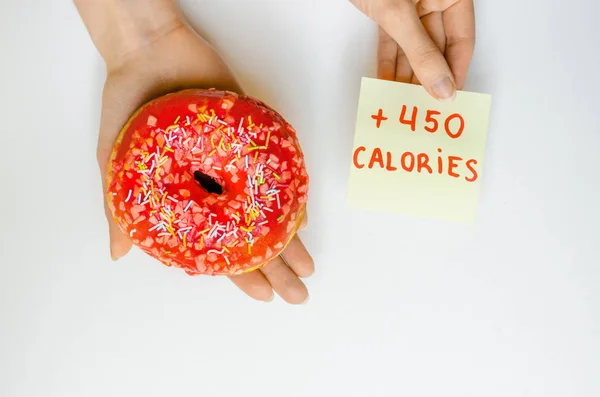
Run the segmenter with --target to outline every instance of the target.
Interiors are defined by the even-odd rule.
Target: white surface
[[[299,129],[312,177],[311,226],[303,235],[316,260],[318,271],[308,282],[313,297],[307,306],[291,307],[278,300],[266,305],[246,299],[226,279],[192,278],[157,264],[137,251],[117,264],[110,262],[94,154],[104,69],[70,1],[4,0],[0,6],[0,110],[3,124],[0,135],[0,396],[216,396],[401,396],[422,397],[487,396],[591,397],[600,395],[600,113],[597,108],[600,89],[598,4],[592,1],[478,1],[478,44],[467,89],[494,94],[478,222],[475,228],[385,214],[352,212],[343,207],[360,77],[374,74],[375,27],[344,1],[302,0],[187,0],[184,4],[189,16],[224,54],[250,94],[257,95],[280,110]]]

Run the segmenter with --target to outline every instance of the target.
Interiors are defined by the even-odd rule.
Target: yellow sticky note
[[[441,102],[434,99],[420,86],[367,78],[363,78],[358,109],[347,199],[348,205],[355,208],[398,213],[415,216],[471,223],[475,220],[482,172],[491,100],[489,95],[460,91],[453,102]]]

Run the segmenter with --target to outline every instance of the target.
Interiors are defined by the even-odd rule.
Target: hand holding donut
[[[249,103],[256,105],[255,111],[267,114],[262,126],[247,119],[239,128],[222,128],[216,133],[210,133],[211,129],[232,120],[223,114],[210,120],[210,106],[203,108],[199,100],[195,119],[183,122],[179,130],[168,130],[170,140],[175,133],[188,134],[194,128],[202,128],[202,136],[195,136],[197,144],[218,145],[213,162],[227,158],[230,172],[225,179],[233,191],[237,188],[230,181],[253,172],[248,186],[240,186],[239,202],[228,202],[229,207],[220,207],[217,202],[212,213],[201,213],[183,188],[176,191],[169,188],[156,186],[160,181],[141,180],[140,189],[156,189],[152,196],[143,194],[148,201],[144,222],[156,222],[155,246],[147,248],[149,253],[156,248],[155,256],[166,264],[182,267],[190,273],[227,274],[236,285],[252,298],[265,301],[272,300],[274,290],[289,303],[302,303],[308,299],[308,292],[300,277],[307,277],[315,270],[312,259],[295,233],[297,226],[305,226],[304,203],[296,209],[284,200],[291,195],[305,199],[301,167],[293,168],[294,157],[290,156],[287,168],[282,170],[283,158],[271,159],[266,149],[261,151],[271,141],[272,149],[285,147],[291,155],[295,149],[295,132],[264,105],[241,96],[240,106]],[[96,46],[107,63],[107,78],[103,93],[102,113],[97,155],[102,177],[105,182],[110,166],[109,160],[118,139],[132,139],[133,132],[123,128],[136,110],[153,99],[190,87],[215,88],[220,93],[231,91],[241,94],[239,86],[218,54],[187,25],[172,0],[116,2],[75,1]],[[138,232],[133,218],[128,225],[123,214],[121,226],[114,219],[116,207],[105,203],[110,235],[111,256],[116,259],[126,255],[131,248]],[[162,148],[136,176],[148,174],[153,160],[156,167],[166,165],[168,155],[178,146],[163,143]],[[134,194],[133,182],[123,172],[118,182],[126,187],[121,204],[138,206],[139,197],[126,197]],[[187,267],[186,249],[179,255],[174,252],[182,244],[195,247],[194,255],[205,255],[196,268]],[[211,170],[190,168],[188,175],[219,178],[223,168],[214,163]],[[276,236],[283,241],[274,242],[273,249],[256,243],[274,228],[281,232]],[[195,224],[185,224],[184,216],[193,214],[200,225],[211,226],[214,230],[198,230],[194,237],[190,234]],[[115,184],[105,197],[118,197]],[[256,261],[271,259],[266,265],[248,260],[250,254]],[[193,148],[191,137],[186,143],[191,157]],[[178,142],[184,147],[184,136],[178,136]],[[180,244],[170,251],[168,244]],[[271,116],[277,120],[272,126],[269,122]],[[153,175],[167,175],[153,170]],[[108,187],[106,182],[102,187],[106,193]],[[258,265],[261,270],[249,271]],[[117,24],[121,29],[110,29]],[[171,125],[179,120],[168,120]],[[145,118],[152,124],[152,117]],[[120,137],[120,131],[128,135]]]

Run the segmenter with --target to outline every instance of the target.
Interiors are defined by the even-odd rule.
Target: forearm
[[[73,0],[95,45],[109,68],[116,68],[131,53],[145,46],[161,35],[182,25],[183,21],[177,5],[176,0]]]

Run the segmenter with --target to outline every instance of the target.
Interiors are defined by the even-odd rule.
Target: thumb
[[[406,55],[415,75],[427,91],[435,98],[439,100],[452,100],[456,94],[456,84],[450,68],[443,55],[427,32],[420,19],[415,6],[410,2],[403,1],[391,7],[387,12],[381,14],[380,25],[399,45]]]
[[[132,243],[127,236],[123,233],[114,219],[105,199],[104,201],[105,205],[105,212],[108,223],[109,228],[110,246],[110,252],[111,258],[115,261],[126,255],[130,251],[132,247]]]
[[[102,188],[104,199],[104,209],[109,228],[110,248],[110,252],[111,258],[115,261],[124,256],[132,249],[132,242],[128,237],[120,228],[115,220],[107,202],[106,191],[106,179],[107,166],[110,150],[99,145],[97,152],[102,184]]]

